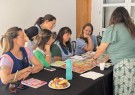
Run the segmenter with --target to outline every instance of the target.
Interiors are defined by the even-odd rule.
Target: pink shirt
[[[0,66],[7,66],[11,68],[11,72],[12,71],[13,65],[14,64],[12,59],[9,55],[5,54],[1,56],[0,61]],[[28,61],[29,60],[34,56],[32,51],[29,49],[25,47],[25,49],[27,53],[28,57]],[[18,59],[17,56],[16,58]]]

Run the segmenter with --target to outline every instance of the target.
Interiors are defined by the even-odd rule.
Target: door
[[[82,29],[83,25],[91,21],[91,0],[76,0],[76,37],[78,37]]]

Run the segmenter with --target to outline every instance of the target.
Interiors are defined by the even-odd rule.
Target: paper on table
[[[51,66],[59,67],[65,64],[63,61],[57,61],[53,63],[52,62]]]
[[[81,56],[76,55],[69,58],[71,59],[75,59],[79,60],[83,60],[85,59]]]
[[[104,74],[98,73],[93,71],[89,71],[89,72],[79,75],[86,78],[90,78],[94,80],[100,77],[104,76]]]

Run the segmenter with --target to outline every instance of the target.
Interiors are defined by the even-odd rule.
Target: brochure
[[[21,81],[22,84],[33,88],[38,88],[48,83],[46,82],[38,79],[32,78],[29,79]]]

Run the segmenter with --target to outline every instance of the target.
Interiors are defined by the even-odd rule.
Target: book
[[[57,61],[53,63],[52,62],[51,66],[60,67],[65,64],[63,61]]]
[[[45,81],[43,81],[38,79],[32,78],[29,79],[21,81],[22,84],[33,88],[38,88],[48,83]]]

